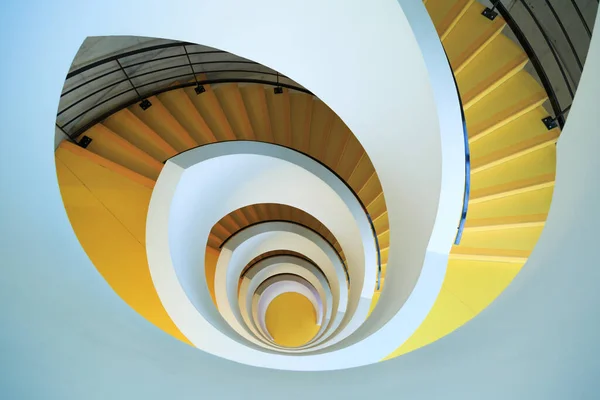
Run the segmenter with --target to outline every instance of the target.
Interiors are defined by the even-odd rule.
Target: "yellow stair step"
[[[495,130],[481,139],[470,144],[471,155],[478,158],[486,157],[499,150],[511,147],[527,141],[539,136],[546,137],[559,135],[559,128],[549,131],[543,123],[541,119],[549,115],[543,106],[539,106],[505,125]]]
[[[174,148],[179,152],[187,150],[198,145],[181,125],[176,118],[174,118],[157,97],[155,96],[148,98],[153,105],[146,110],[142,110],[138,103],[128,108],[142,121],[170,144]]]
[[[237,138],[247,140],[254,140],[254,133],[243,99],[237,84],[229,83],[231,84],[223,84],[214,88],[214,92],[224,112],[231,127]]]
[[[366,205],[367,210],[372,219],[375,220],[380,216],[387,211],[386,208],[383,192],[375,198],[372,202]]]
[[[525,66],[528,61],[526,53],[512,41],[503,35],[497,35],[456,77],[462,100],[464,109],[467,110],[478,101],[497,87],[513,76]]]
[[[541,86],[526,71],[521,70],[501,85],[480,100],[465,112],[465,116],[467,124],[467,129],[470,143],[474,142],[481,139],[495,130],[509,123],[541,105],[547,99],[547,95]]]
[[[313,100],[313,96],[308,95],[301,93],[290,93],[291,124],[292,147],[304,153],[309,153],[309,139],[311,127]]]
[[[425,4],[426,8],[439,36],[441,36],[449,27],[459,14],[465,3],[470,3],[470,0],[431,0]]]
[[[230,233],[222,224],[219,223],[215,224],[210,233],[217,237],[220,241],[221,242],[227,238],[231,233]]]
[[[524,141],[494,152],[482,157],[474,158],[471,164],[471,174],[475,174],[511,161],[519,157],[524,156],[533,152],[555,144],[559,136],[559,131],[556,129],[545,135],[539,135]]]
[[[380,249],[389,247],[390,243],[390,233],[389,229],[383,232],[378,232],[378,241]]]
[[[547,217],[547,213],[542,214],[518,215],[511,216],[488,218],[473,219],[467,218],[464,229],[464,232],[484,232],[494,230],[514,229],[536,227],[543,227]]]
[[[348,183],[357,194],[363,188],[371,176],[375,174],[374,166],[365,151],[363,153],[359,161],[356,165],[355,168],[347,180]]]
[[[453,246],[449,256],[449,260],[465,260],[480,261],[501,262],[522,264],[526,262],[531,252],[527,250],[512,250],[496,249],[472,248],[461,246]]]
[[[445,17],[436,25],[436,29],[441,40],[443,41],[448,35],[475,0],[460,0],[455,2],[453,6]]]
[[[266,142],[273,142],[273,137],[266,97],[266,93],[264,87],[261,85],[256,85],[244,85],[239,88],[246,110],[249,119],[253,130],[255,140]]]
[[[185,88],[184,90],[218,141],[234,140],[237,139],[217,98],[211,85],[203,85],[205,89],[204,93],[197,95],[192,87]]]
[[[351,133],[349,130],[340,118],[332,112],[334,115],[332,126],[329,133],[328,142],[323,153],[323,162],[334,171],[341,156],[348,137]]]
[[[485,7],[477,2],[473,2],[459,20],[454,27],[444,39],[443,44],[455,74],[459,74],[464,67],[472,60],[499,34],[505,25],[505,21],[499,16],[493,22],[481,15]]]
[[[534,178],[538,176],[543,176],[555,173],[556,163],[556,146],[546,146],[535,151],[522,155],[518,157],[486,169],[471,175],[471,189],[477,190],[518,181]]]
[[[165,92],[157,96],[162,103],[199,145],[216,142],[216,138],[214,134],[207,125],[206,122],[198,112],[190,99],[183,89],[178,89]]]
[[[290,147],[292,143],[291,135],[290,96],[289,90],[287,88],[283,88],[283,93],[279,94],[275,94],[272,87],[266,87],[266,97],[274,143],[285,146]]]
[[[154,158],[162,162],[174,156],[178,153],[175,149],[153,130],[127,109],[123,109],[107,118],[102,124],[112,131]]]
[[[163,164],[124,139],[101,124],[96,124],[85,132],[85,136],[91,137],[92,141],[88,146],[87,149],[100,156],[153,180],[156,180],[162,169]]]
[[[376,231],[377,232],[382,232],[388,229],[389,229],[389,221],[388,216],[386,211],[378,217],[373,219],[373,224]]]
[[[207,242],[207,246],[212,248],[214,249],[218,249],[222,242],[222,240],[215,235],[211,233],[210,232],[209,237]]]
[[[543,230],[543,226],[527,226],[511,229],[499,229],[483,231],[476,231],[470,230],[463,233],[459,247],[462,246],[469,248],[482,248],[508,250],[531,251],[537,242]]]
[[[62,141],[57,150],[57,158],[60,154],[58,149],[67,151],[79,157],[85,158],[96,164],[125,177],[148,188],[153,189],[155,185],[155,181],[146,177],[108,159],[96,154],[73,143],[68,141]]]
[[[310,133],[309,140],[309,155],[321,161],[323,158],[335,115],[324,102],[315,98],[313,102]]]
[[[388,257],[389,253],[389,248],[381,249],[380,247],[380,252],[382,263],[386,263],[387,264]]]
[[[490,201],[542,189],[553,187],[555,182],[555,173],[551,173],[540,176],[536,176],[532,178],[520,180],[481,189],[473,190],[472,189],[470,198],[469,205]]]
[[[338,164],[334,170],[347,182],[350,177],[356,166],[361,160],[364,150],[354,135],[350,135],[344,146],[341,157]]]
[[[382,186],[374,169],[373,172],[365,184],[357,193],[363,204],[369,204],[377,196],[382,192]]]
[[[546,215],[549,211],[552,199],[553,189],[552,185],[538,190],[519,193],[512,196],[507,196],[493,200],[476,203],[470,202],[467,217],[467,223],[471,220],[495,218],[507,218],[532,215]]]

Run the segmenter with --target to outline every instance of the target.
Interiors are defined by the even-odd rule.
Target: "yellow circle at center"
[[[316,335],[320,327],[316,323],[316,315],[314,307],[310,300],[301,294],[294,292],[288,292],[279,295],[271,301],[267,309],[265,319],[266,327],[276,344],[287,347],[296,347],[304,345]]]

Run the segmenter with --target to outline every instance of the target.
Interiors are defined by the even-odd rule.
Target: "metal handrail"
[[[584,63],[581,52],[577,51],[572,38],[574,25],[569,26],[564,24],[552,1],[544,0],[543,5],[534,8],[524,0],[514,0],[510,10],[499,0],[491,0],[492,7],[484,9],[483,15],[493,20],[498,12],[505,21],[521,46],[526,53],[539,79],[547,94],[550,105],[553,114],[542,120],[548,129],[558,127],[563,128],[575,94],[579,80],[583,71]],[[553,42],[546,25],[541,22],[540,12],[547,12],[557,24],[560,35],[565,41],[569,51],[561,52]],[[570,0],[571,7],[578,18],[589,39],[592,35],[592,31],[587,23],[581,10],[574,0]],[[522,26],[532,27],[544,40],[534,47],[530,36],[525,35]],[[551,65],[544,65],[540,58],[540,54],[548,52],[552,55]],[[562,105],[556,93],[561,88],[567,89],[568,95]],[[548,72],[550,66],[558,69],[560,77],[551,79]],[[524,20],[518,22],[515,11],[517,5],[522,7]],[[568,68],[567,60],[574,60],[575,76],[567,72]]]
[[[169,90],[173,87],[180,88],[209,84],[241,82],[256,83],[286,88],[312,94],[307,90],[283,75],[258,63],[218,50],[192,51],[191,47],[198,45],[186,42],[169,42],[122,53],[104,58],[76,69],[67,74],[65,84],[68,88],[61,93],[61,104],[57,113],[57,126],[73,140],[92,126],[117,111]],[[157,52],[166,50],[179,51],[175,54],[162,55]],[[117,102],[107,111],[101,108],[110,102]],[[130,57],[151,56],[146,60],[130,59]],[[159,85],[158,89],[144,90],[151,85]],[[174,64],[157,66],[156,63],[170,62]],[[127,88],[120,87],[125,83],[129,84]],[[90,101],[96,96],[98,101]],[[190,57],[201,57],[194,60]],[[117,93],[110,93],[116,89]]]

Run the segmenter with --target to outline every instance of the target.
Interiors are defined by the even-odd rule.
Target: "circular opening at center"
[[[310,300],[301,294],[294,292],[287,292],[280,295],[273,299],[267,308],[265,319],[266,328],[276,344],[287,347],[298,347],[303,345],[310,341],[317,333],[319,329],[316,319],[316,312]]]

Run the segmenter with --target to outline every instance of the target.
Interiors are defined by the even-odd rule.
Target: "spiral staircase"
[[[456,333],[450,334],[484,311],[511,283],[533,254],[549,216],[557,173],[557,143],[562,127],[547,127],[548,93],[536,76],[532,76],[527,52],[506,34],[506,21],[501,17],[485,18],[485,6],[474,0],[424,0],[425,8],[440,40],[454,78],[462,115],[447,112],[463,131],[451,131],[441,124],[443,111],[430,123],[435,130],[416,134],[413,153],[449,155],[447,145],[451,139],[465,156],[456,170],[468,171],[460,188],[447,189],[450,174],[432,161],[430,181],[402,183],[394,174],[391,144],[385,149],[386,136],[353,121],[347,124],[348,111],[336,115],[330,93],[300,85],[278,72],[276,83],[247,79],[212,79],[209,73],[196,73],[183,79],[165,80],[159,89],[139,101],[123,103],[96,118],[58,145],[54,155],[58,186],[71,227],[91,263],[114,292],[134,311],[165,333],[186,344],[175,353],[210,354],[217,370],[229,365],[246,385],[253,379],[277,380],[295,387],[293,371],[312,372],[334,370],[329,376],[349,399],[359,395],[347,373],[360,380],[360,370],[385,379],[384,392],[395,385],[386,371],[398,362],[415,362],[426,369],[419,356],[435,357],[436,350],[455,343],[470,326],[485,337],[492,309]],[[423,5],[401,4],[409,21],[424,15]],[[199,374],[212,374],[207,362]],[[188,51],[194,44],[182,45],[191,66]],[[428,136],[432,133],[443,138],[434,143]],[[226,376],[212,384],[226,386]],[[512,294],[526,288],[511,285]],[[441,192],[428,198],[430,187]],[[443,205],[453,195],[453,208]],[[411,201],[400,200],[410,192]]]

